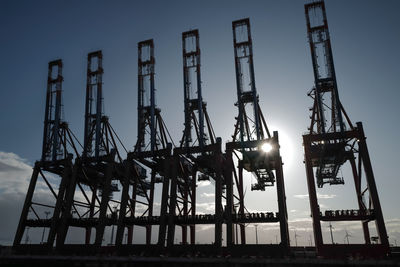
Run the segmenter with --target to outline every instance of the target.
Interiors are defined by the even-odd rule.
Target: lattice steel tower
[[[190,148],[188,147],[198,146],[201,151],[207,143],[211,144],[215,144],[215,135],[206,108],[206,103],[203,101],[202,92],[201,69],[199,35],[198,29],[182,33],[183,63],[184,96],[185,130],[181,142],[181,147]],[[194,127],[195,138],[193,138],[193,129]],[[205,133],[205,121],[207,128]]]
[[[85,237],[84,244],[88,245],[92,244],[95,248],[100,248],[103,242],[104,234],[107,226],[117,225],[117,218],[116,208],[120,203],[114,196],[115,192],[119,191],[120,181],[124,179],[124,166],[118,147],[123,145],[109,122],[109,118],[104,115],[103,106],[103,58],[102,51],[96,51],[88,54],[87,59],[87,79],[86,88],[84,142],[82,157],[76,160],[72,176],[67,189],[63,213],[59,225],[57,240],[57,248],[62,249],[65,243],[69,229],[72,226],[85,229]],[[95,230],[95,235],[93,243],[91,240],[91,235],[93,227]],[[115,207],[111,207],[110,203],[114,203]]]
[[[131,199],[130,216],[133,221],[132,227],[128,229],[128,244],[132,242],[133,225],[146,227],[146,244],[151,244],[152,229],[152,225],[159,225],[159,229],[158,244],[163,247],[166,239],[167,223],[167,210],[170,181],[172,142],[165,124],[161,116],[161,109],[156,106],[155,91],[155,70],[154,43],[152,38],[138,43],[138,103],[137,108],[138,112],[137,141],[133,152],[128,153],[128,164],[133,164],[138,162],[150,170],[150,180],[146,179],[145,169],[141,168],[142,170],[134,181]],[[162,195],[160,216],[153,216],[154,206],[154,192],[156,183],[162,183]],[[138,203],[146,207],[145,211],[135,216],[148,219],[150,223],[139,223],[134,221],[135,213],[135,208]],[[130,167],[132,170],[138,169]],[[120,238],[124,236],[121,233]]]
[[[206,108],[206,104],[203,100],[202,95],[201,69],[200,54],[200,41],[199,32],[196,28],[195,30],[187,31],[182,33],[183,78],[185,127],[181,141],[180,146],[174,149],[174,156],[176,164],[176,171],[172,178],[170,200],[176,206],[170,205],[170,217],[168,229],[168,245],[171,246],[174,241],[174,230],[176,225],[182,226],[182,244],[188,244],[187,237],[187,232],[188,226],[190,231],[190,244],[194,246],[196,242],[195,231],[196,224],[215,224],[215,245],[220,248],[222,240],[222,172],[223,158],[221,150],[221,139],[216,137]],[[196,194],[197,180],[201,181],[215,179],[215,215],[211,215],[199,216],[196,212]]]
[[[362,254],[366,256],[382,256],[388,252],[388,240],[374,177],[367,147],[366,140],[361,122],[356,123],[356,127],[352,124],[340,101],[337,84],[327,20],[324,1],[319,1],[305,5],[306,22],[312,60],[315,82],[314,86],[308,95],[314,100],[312,111],[309,133],[303,136],[308,187],[313,223],[315,242],[318,254],[332,257],[347,254]],[[318,203],[315,182],[320,189],[326,184],[333,185],[344,184],[344,180],[339,171],[346,162],[350,162],[359,209],[355,210],[326,211],[322,212]],[[361,221],[366,245],[327,245],[323,243],[321,225],[321,221]],[[368,222],[375,221],[380,241],[380,245],[371,245]],[[369,204],[363,200],[368,198]],[[366,180],[363,185],[362,178]]]
[[[43,232],[41,245],[46,246],[51,249],[55,239],[59,222],[64,204],[66,190],[72,174],[72,164],[73,154],[68,153],[73,152],[77,158],[79,155],[75,146],[76,138],[69,129],[68,124],[62,119],[62,80],[63,82],[62,69],[63,65],[61,60],[50,61],[48,67],[48,73],[44,127],[42,151],[42,155],[41,160],[36,162],[34,168],[19,222],[14,241],[14,248],[21,248],[21,241],[25,230],[30,227],[44,227]],[[38,180],[45,185],[43,188],[38,189],[39,193],[35,193]],[[47,236],[45,238],[45,228],[49,228]],[[49,175],[54,177],[57,179],[49,179]],[[52,215],[48,219],[47,214]],[[47,215],[45,219],[43,214]]]
[[[226,178],[226,191],[227,242],[228,246],[233,244],[233,223],[240,224],[240,229],[241,243],[245,245],[245,223],[259,223],[280,222],[281,246],[285,252],[289,247],[289,241],[286,202],[282,164],[278,136],[278,132],[274,132],[272,137],[269,131],[260,107],[255,82],[252,41],[249,18],[236,21],[232,22],[233,38],[235,61],[237,92],[238,101],[235,105],[239,108],[232,142],[226,144],[226,150],[227,158],[230,162],[230,168],[231,170]],[[262,216],[252,215],[246,216],[245,211],[245,205],[243,187],[243,169],[253,174],[256,179],[256,183],[252,185],[252,190],[259,190],[264,191],[266,186],[274,186],[276,180],[278,207],[279,211],[276,213],[265,213],[268,215]],[[237,157],[238,167],[238,174],[236,173],[232,156],[233,154],[237,156],[235,150],[242,154],[242,157]],[[236,187],[237,195],[234,195],[233,182],[233,175],[234,175]],[[238,211],[236,214],[234,207],[236,205],[233,201],[235,198],[238,202]]]

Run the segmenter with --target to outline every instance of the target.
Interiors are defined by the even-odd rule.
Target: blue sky
[[[301,135],[305,132],[309,124],[309,108],[313,102],[306,95],[313,84],[312,68],[306,34],[303,1],[142,1],[12,1],[2,0],[0,4],[0,119],[1,128],[0,139],[0,212],[9,212],[8,223],[0,227],[0,244],[12,241],[30,172],[29,167],[40,157],[48,61],[59,58],[63,60],[65,118],[76,135],[82,140],[87,53],[99,49],[103,50],[105,111],[126,147],[132,149],[136,141],[137,42],[153,37],[155,44],[157,104],[162,110],[163,117],[176,143],[180,139],[183,128],[183,94],[181,44],[181,32],[199,28],[202,57],[203,96],[216,133],[225,143],[233,132],[234,125],[236,93],[231,24],[233,20],[249,17],[252,29],[256,84],[263,112],[271,129],[279,130],[285,141],[282,145],[290,227],[304,230],[302,243],[309,230],[309,208],[304,167]],[[400,20],[397,13],[400,7],[400,1],[355,0],[349,1],[326,0],[326,4],[339,89],[342,103],[353,122],[363,121],[385,218],[388,222],[389,238],[400,240],[400,216],[398,208],[400,182],[398,178],[399,124],[398,85],[400,54]],[[321,191],[325,207],[338,207],[354,200],[352,185],[350,181],[345,187],[329,187]],[[255,200],[260,195],[247,193],[248,200],[256,210],[264,207]],[[276,192],[269,188],[264,194],[267,203]],[[337,230],[341,240],[343,234]],[[338,224],[337,229],[345,229]]]

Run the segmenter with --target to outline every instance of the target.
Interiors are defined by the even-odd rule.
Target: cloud
[[[0,150],[0,190],[1,194],[0,199],[3,198],[7,194],[24,194],[26,193],[32,171],[32,166],[28,165],[25,160],[21,158],[17,155],[13,153],[1,152]]]
[[[4,152],[0,151],[0,214],[2,214],[2,218],[0,221],[0,244],[7,245],[12,244],[17,225],[20,217],[22,208],[31,178],[33,167],[24,159],[14,153]],[[51,206],[54,206],[56,199],[49,189],[47,185],[39,174],[33,197],[33,202],[44,204],[49,206],[42,206],[34,205],[35,212],[41,218],[45,218],[45,211],[53,212]],[[58,176],[44,172],[44,174],[56,194],[58,193],[58,184],[60,180]],[[31,229],[30,234],[31,239],[36,241],[41,239],[41,229]],[[36,218],[36,216],[32,211],[28,215],[29,218]]]
[[[400,218],[395,218],[391,219],[385,220],[386,225],[395,226],[400,227]]]
[[[336,197],[338,195],[332,194],[318,194],[317,192],[317,197],[321,199],[331,199]]]
[[[295,195],[292,197],[302,199],[307,199],[308,198],[308,194],[298,194],[300,195]]]
[[[196,227],[196,231],[207,231],[215,228],[215,225],[211,224],[213,225],[197,225]]]
[[[204,180],[206,181],[202,181],[198,182],[197,186],[200,187],[205,187],[211,185],[211,182],[208,180]]]
[[[317,193],[317,197],[320,199],[331,199],[336,197],[338,195],[332,194],[321,194]],[[297,194],[299,195],[294,195],[295,198],[304,199],[308,199],[309,195],[307,194]]]
[[[20,171],[24,169],[19,166],[16,166],[10,165],[6,163],[2,162],[0,162],[0,172],[5,173],[13,171]],[[7,160],[7,158],[4,159]],[[0,152],[3,153],[5,152]]]
[[[205,192],[201,194],[201,196],[207,198],[211,198],[215,197],[215,194],[213,193],[207,193]]]
[[[201,212],[205,212],[207,213],[214,212],[215,208],[215,203],[213,202],[207,202],[205,203],[197,203],[196,206],[199,210]]]
[[[0,244],[11,244],[13,240],[15,231],[17,226],[25,196],[29,183],[32,172],[32,166],[28,165],[26,160],[13,153],[4,152],[0,151],[0,213],[2,214],[2,218],[0,221],[0,240]]]

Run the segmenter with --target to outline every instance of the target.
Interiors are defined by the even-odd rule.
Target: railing
[[[323,216],[321,212],[320,214],[322,222],[323,221],[358,221],[371,220],[375,218],[375,215],[374,210],[370,209],[366,210],[355,210],[351,209],[353,210],[326,210],[324,215]]]

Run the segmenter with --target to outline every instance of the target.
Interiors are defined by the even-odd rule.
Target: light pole
[[[257,230],[258,224],[253,225],[255,226],[256,240],[256,244],[258,244],[258,228]]]
[[[43,244],[45,232],[45,229],[47,228],[43,227],[42,237],[41,240],[41,244]],[[49,213],[50,215],[50,211],[46,211],[44,212],[46,216],[46,221],[48,218]]]
[[[238,225],[236,222],[235,227],[235,241],[237,245],[238,243]],[[238,205],[234,205],[234,211],[236,215],[237,213]]]

